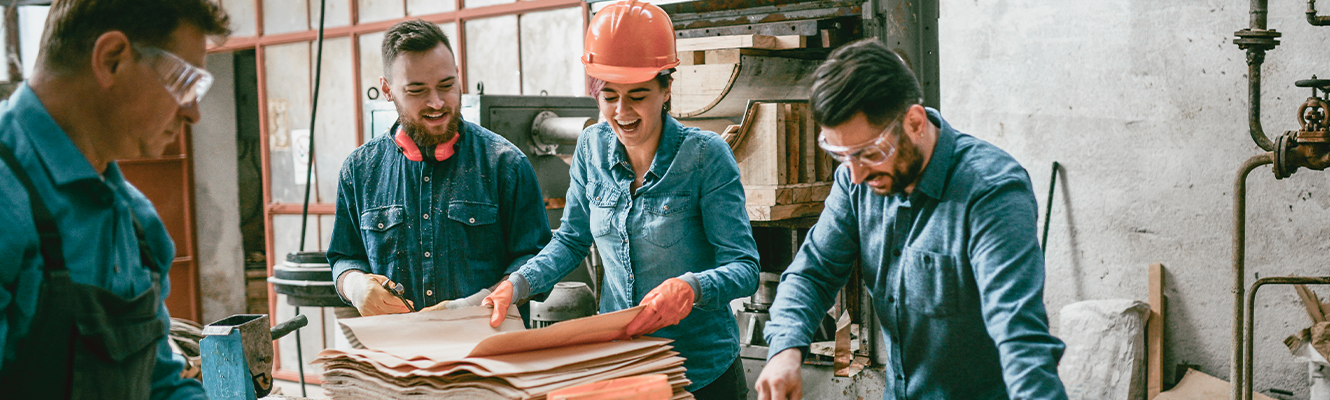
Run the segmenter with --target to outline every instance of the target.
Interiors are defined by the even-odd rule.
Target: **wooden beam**
[[[755,35],[732,35],[728,36],[722,36],[676,39],[676,51],[682,52],[687,51],[700,51],[726,49],[749,48],[772,50],[799,49],[807,47],[807,38],[799,35],[779,36]]]
[[[1147,365],[1146,369],[1147,375],[1147,400],[1153,400],[1162,390],[1163,365],[1162,360],[1164,321],[1164,297],[1163,293],[1164,281],[1163,265],[1159,262],[1149,266],[1149,284],[1148,293],[1151,310],[1147,325]]]
[[[1304,285],[1294,285],[1295,290],[1301,299],[1308,314],[1314,323],[1325,322],[1325,316],[1322,311],[1320,302],[1318,296]]]

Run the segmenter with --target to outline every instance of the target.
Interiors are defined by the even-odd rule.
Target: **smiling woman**
[[[641,305],[644,309],[625,329],[624,336],[650,335],[672,339],[685,361],[690,392],[699,399],[745,398],[747,387],[738,360],[738,329],[727,300],[752,295],[757,285],[757,252],[749,223],[738,167],[728,146],[717,134],[683,126],[667,114],[671,98],[670,74],[677,65],[674,33],[669,17],[656,5],[624,0],[605,7],[590,21],[582,61],[586,67],[588,95],[596,97],[604,122],[586,128],[579,139],[572,162],[564,218],[552,241],[485,300],[503,311],[508,304],[548,290],[579,263],[594,241],[606,264],[600,312],[611,312]],[[503,314],[495,312],[492,326],[502,321]]]

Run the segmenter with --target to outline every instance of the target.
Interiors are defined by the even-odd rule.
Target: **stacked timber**
[[[541,329],[525,330],[516,307],[510,308],[509,316],[498,329],[489,327],[490,307],[473,307],[460,309],[338,320],[363,348],[344,350],[323,350],[315,362],[324,364],[323,387],[329,397],[336,399],[381,399],[385,400],[433,398],[502,399],[545,399],[552,391],[605,380],[658,374],[665,376],[673,391],[673,399],[693,398],[683,388],[690,384],[684,374],[683,359],[669,346],[670,340],[647,337],[628,339],[623,337],[623,327],[640,311],[642,307],[559,323]]]
[[[672,115],[684,124],[720,133],[730,145],[738,163],[746,196],[746,206],[750,219],[756,221],[772,221],[819,215],[831,187],[835,163],[817,147],[818,129],[814,123],[808,101],[812,73],[821,62],[823,52],[807,49],[807,36],[738,35],[684,39],[677,42],[681,62],[672,87]]]

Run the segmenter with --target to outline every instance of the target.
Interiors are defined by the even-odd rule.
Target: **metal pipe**
[[[1254,30],[1262,30],[1266,29],[1267,23],[1267,0],[1251,0],[1250,19],[1250,27]]]
[[[1253,377],[1252,368],[1254,361],[1253,355],[1254,341],[1254,309],[1256,294],[1260,287],[1268,284],[1275,285],[1320,284],[1330,284],[1330,277],[1269,277],[1259,279],[1254,283],[1246,298],[1246,305],[1245,309],[1246,315],[1243,350],[1244,354],[1244,368],[1245,372],[1243,378],[1240,382],[1235,382],[1233,387],[1241,389],[1245,400],[1250,400],[1252,396]]]
[[[1249,49],[1247,53],[1247,62],[1249,66],[1249,126],[1250,135],[1254,142],[1262,149],[1266,151],[1274,151],[1275,147],[1273,143],[1264,132],[1261,120],[1260,106],[1261,96],[1261,66],[1264,60],[1265,50]]]
[[[1308,0],[1308,8],[1306,13],[1308,22],[1314,26],[1325,26],[1330,25],[1330,16],[1317,16],[1317,11],[1315,7],[1316,0]]]
[[[1233,286],[1231,290],[1234,295],[1233,306],[1233,317],[1232,352],[1230,364],[1230,381],[1236,381],[1244,375],[1242,346],[1244,313],[1245,271],[1244,265],[1245,255],[1245,207],[1246,179],[1251,171],[1260,166],[1273,163],[1274,153],[1268,152],[1251,157],[1242,164],[1235,179],[1233,196],[1234,206],[1233,231]],[[1241,384],[1233,384],[1231,400],[1243,400]]]

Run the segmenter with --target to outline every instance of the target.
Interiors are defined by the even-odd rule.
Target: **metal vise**
[[[204,336],[200,343],[204,389],[210,399],[234,399],[255,400],[270,394],[273,384],[272,370],[273,356],[272,342],[308,324],[308,320],[303,314],[269,329],[268,315],[258,314],[237,314],[207,325],[202,332]]]

